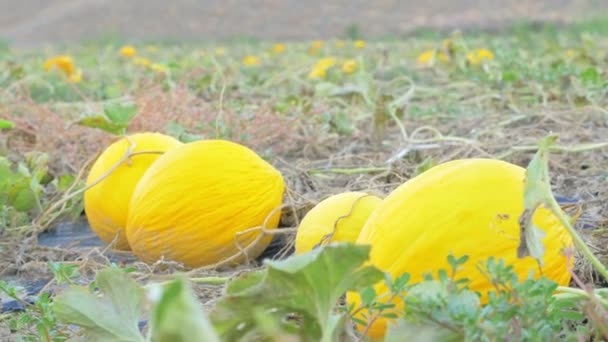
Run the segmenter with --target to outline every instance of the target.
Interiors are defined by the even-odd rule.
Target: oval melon
[[[161,155],[153,153],[132,156],[129,161],[123,163],[97,184],[84,192],[84,209],[89,223],[92,229],[104,242],[109,243],[116,241],[115,248],[121,250],[128,250],[129,246],[126,238],[125,231],[129,203],[133,192],[142,175]],[[131,135],[127,138],[123,138],[109,145],[97,159],[91,168],[85,184],[89,186],[100,179],[117,163],[121,160],[132,143],[136,144],[132,152],[151,151],[164,152],[183,144],[172,137],[158,133],[145,132]]]
[[[299,254],[307,252],[311,250],[323,240],[326,239],[330,242],[355,242],[368,217],[376,207],[383,199],[363,192],[346,192],[331,196],[321,201],[306,214],[302,220],[298,228],[295,241],[295,253]]]
[[[476,267],[477,262],[485,262],[491,255],[513,266],[521,281],[533,271],[535,279],[540,276],[539,264],[531,257],[517,258],[517,250],[520,237],[518,220],[524,209],[523,197],[525,173],[524,168],[503,161],[488,159],[468,159],[452,161],[439,165],[404,183],[387,196],[371,215],[356,242],[371,245],[370,263],[396,277],[406,272],[411,275],[410,284],[422,281],[423,274],[431,272],[435,277],[439,268],[450,269],[446,259],[450,252],[457,257],[467,254],[470,258],[457,274],[457,278],[470,278],[469,289],[480,292],[482,305],[487,299],[487,292],[493,289],[492,285]],[[562,285],[569,284],[568,259],[562,254],[563,248],[573,246],[571,237],[555,216],[547,209],[539,207],[533,217],[533,223],[546,234],[543,240],[546,249],[542,269],[543,275]],[[378,319],[371,327],[369,335],[374,338],[381,338],[385,333],[388,322],[384,319]],[[359,306],[359,296],[355,293],[347,293],[347,301]],[[388,291],[384,285],[379,283],[375,288],[379,295]]]
[[[223,140],[206,140],[185,144],[166,153],[145,173],[135,190],[131,200],[127,226],[127,237],[134,253],[145,262],[154,262],[161,259],[179,262],[191,267],[199,267],[219,263],[238,254],[241,248],[250,247],[247,254],[248,259],[256,258],[269,244],[271,236],[264,237],[252,245],[261,232],[257,230],[238,236],[240,232],[265,225],[266,229],[276,229],[280,218],[282,198],[285,186],[283,178],[280,172],[250,149],[239,144]],[[246,257],[239,257],[232,264],[243,261]]]

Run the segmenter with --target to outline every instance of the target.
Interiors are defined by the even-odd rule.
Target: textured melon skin
[[[471,280],[470,289],[481,293],[483,304],[487,299],[487,292],[493,289],[487,280],[474,266],[480,261],[484,261],[491,256],[504,259],[507,264],[512,264],[521,281],[533,270],[535,279],[540,276],[537,262],[531,257],[518,259],[519,230],[518,219],[524,209],[523,200],[525,169],[502,161],[487,159],[468,159],[448,162],[437,166],[399,186],[372,212],[356,243],[371,244],[370,263],[395,277],[407,272],[411,275],[410,283],[421,282],[423,273],[431,272],[436,276],[439,268],[449,269],[446,258],[451,251],[456,256],[469,255],[469,259],[458,274]],[[534,214],[533,223],[547,234],[543,240],[545,247],[543,274],[561,285],[569,285],[570,275],[567,270],[569,260],[562,253],[564,248],[572,247],[571,237],[553,214],[541,207]],[[369,337],[380,339],[386,332],[387,320],[380,319],[370,328]],[[355,293],[347,293],[347,302],[359,305],[359,296]],[[386,286],[378,283],[375,287],[378,294],[386,292]]]
[[[115,249],[128,250],[129,246],[126,238],[125,231],[129,203],[133,192],[142,175],[160,156],[159,154],[142,154],[131,157],[129,162],[124,162],[106,178],[96,185],[85,191],[84,198],[84,207],[87,218],[92,229],[104,242],[110,243],[116,239]],[[97,159],[91,168],[86,181],[87,186],[98,180],[125,155],[130,143],[125,137],[109,145]],[[145,132],[134,134],[128,137],[136,146],[132,152],[145,151],[166,151],[183,144],[172,137],[158,133]]]
[[[362,228],[371,213],[382,200],[381,198],[362,192],[347,192],[331,196],[320,202],[306,214],[302,220],[298,229],[295,241],[295,253],[298,254],[304,253],[309,251],[322,240],[324,236],[333,232],[336,224],[336,230],[330,242],[350,242],[354,243],[357,239]]]
[[[238,253],[239,249],[235,243],[236,233],[263,225],[267,219],[266,229],[277,228],[281,213],[280,209],[285,185],[281,173],[251,150],[242,145],[222,140],[206,140],[185,144],[165,154],[145,173],[132,196],[127,226],[127,237],[134,253],[145,262],[155,262],[161,258],[182,263],[190,267],[202,267],[220,262]],[[251,260],[260,255],[270,242],[272,236],[265,236],[247,254]],[[241,247],[249,246],[261,232],[255,231],[239,237]],[[239,258],[234,263],[241,262],[245,258]]]

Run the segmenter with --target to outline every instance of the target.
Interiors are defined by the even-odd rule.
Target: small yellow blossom
[[[467,53],[467,60],[472,64],[477,64],[481,63],[485,61],[489,61],[493,60],[494,56],[494,55],[491,51],[481,48],[483,49],[477,49],[471,52]]]
[[[417,61],[420,64],[427,64],[433,60],[435,54],[435,50],[426,50],[418,56]]]
[[[120,54],[125,57],[132,57],[136,55],[137,54],[136,50],[133,46],[127,45],[125,46],[123,46],[120,50]]]
[[[68,76],[68,80],[73,83],[77,83],[81,82],[82,78],[82,70],[79,68],[73,72],[73,73]]]
[[[272,51],[273,52],[277,54],[282,53],[286,50],[286,46],[284,44],[278,43],[273,46]]]
[[[356,40],[354,43],[355,48],[359,49],[363,49],[364,48],[366,44],[365,41],[361,40]]]
[[[222,47],[217,47],[215,50],[215,54],[219,56],[221,56],[225,55],[226,52],[224,48]]]
[[[566,56],[569,58],[571,58],[575,57],[576,53],[576,51],[572,49],[568,49],[566,52]]]
[[[142,57],[137,57],[133,59],[134,64],[143,66],[147,67],[151,65],[152,64],[150,60],[146,58]]]
[[[338,48],[343,48],[345,46],[345,42],[342,40],[338,40],[335,42],[335,46]]]
[[[442,62],[448,62],[449,58],[446,54],[442,52],[438,52],[435,48],[431,50],[427,50],[420,54],[417,59],[418,64],[426,65],[430,65],[434,64],[435,60],[437,59],[441,61]]]
[[[150,64],[149,68],[154,71],[161,73],[166,73],[169,71],[167,67],[161,64],[155,63],[151,64]]]
[[[319,78],[324,79],[326,76],[327,70],[331,68],[331,67],[335,65],[335,59],[331,57],[326,57],[328,58],[323,58],[317,61],[317,62],[312,68],[308,76],[309,79],[314,79]]]
[[[67,55],[60,55],[47,59],[44,64],[44,68],[47,72],[54,68],[56,68],[64,72],[68,77],[74,73],[75,71],[74,63],[72,57]]]
[[[147,51],[153,53],[158,51],[159,50],[157,46],[155,45],[148,45],[146,48]]]
[[[341,68],[343,72],[348,74],[352,73],[357,69],[358,65],[357,61],[353,59],[349,59],[349,60],[344,61]]]
[[[314,40],[316,41],[312,41],[310,45],[309,52],[311,54],[316,54],[323,46],[323,42],[319,40]]]
[[[261,64],[261,61],[259,57],[251,55],[248,55],[244,57],[242,63],[246,66],[257,66]]]

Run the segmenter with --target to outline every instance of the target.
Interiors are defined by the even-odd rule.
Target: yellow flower
[[[422,53],[418,56],[417,61],[419,64],[426,65],[433,65],[437,59],[442,62],[449,62],[449,58],[446,54],[442,52],[438,52],[435,48],[431,50],[427,50]]]
[[[120,50],[120,54],[125,57],[132,57],[136,55],[136,50],[133,46],[127,45],[125,46],[123,46]]]
[[[81,82],[82,78],[82,70],[79,68],[73,72],[73,73],[68,76],[68,80],[73,83],[77,83]]]
[[[353,72],[357,69],[358,65],[357,61],[353,59],[348,59],[350,60],[346,60],[342,65],[342,68],[341,68],[343,72],[349,74]]]
[[[261,62],[260,58],[256,56],[250,55],[244,57],[242,63],[246,66],[258,66]]]
[[[417,61],[420,64],[427,64],[433,60],[435,54],[435,50],[426,50],[418,56]]]
[[[335,65],[335,59],[331,57],[326,57],[328,58],[323,58],[317,61],[317,62],[312,68],[308,76],[309,79],[314,79],[319,78],[323,79],[327,76],[326,75],[328,69]]]
[[[365,46],[365,41],[361,40],[356,40],[354,43],[355,48],[359,49],[363,49]]]
[[[285,45],[280,43],[278,43],[274,45],[272,49],[273,52],[278,54],[284,52],[286,49]]]
[[[467,60],[472,64],[477,64],[481,63],[485,61],[489,61],[493,60],[494,56],[494,54],[490,51],[486,49],[477,49],[473,51],[468,53],[467,54]]]
[[[345,42],[342,40],[338,40],[335,42],[335,46],[338,48],[343,48],[345,46]]]
[[[158,47],[154,45],[148,45],[146,48],[147,51],[153,53],[158,51]]]
[[[152,64],[150,60],[146,58],[142,57],[137,57],[132,61],[137,65],[141,65],[147,67],[151,65]]]
[[[576,51],[572,49],[568,49],[566,52],[566,56],[569,58],[571,58],[575,57],[576,53]]]
[[[310,45],[309,52],[311,54],[316,54],[320,48],[321,49],[323,46],[323,42],[319,40],[314,40],[316,41],[312,41]]]
[[[65,55],[60,55],[47,59],[44,64],[44,68],[47,72],[54,68],[56,68],[64,72],[68,76],[74,73],[75,68],[73,60],[71,56]]]
[[[167,67],[161,64],[155,63],[151,64],[150,64],[149,68],[154,71],[161,73],[166,73],[169,71]]]
[[[220,56],[225,55],[225,49],[222,47],[217,47],[215,50],[216,55]]]

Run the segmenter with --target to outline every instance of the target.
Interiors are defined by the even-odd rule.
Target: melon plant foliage
[[[601,315],[608,307],[608,289],[589,291],[562,286],[543,276],[537,279],[520,275],[502,259],[491,256],[484,260],[472,260],[466,255],[447,255],[447,268],[425,275],[421,281],[414,282],[407,272],[395,278],[369,264],[371,246],[342,242],[321,246],[303,254],[278,261],[266,260],[263,268],[236,277],[226,284],[223,295],[209,314],[203,311],[186,278],[179,276],[167,283],[141,286],[120,268],[110,268],[99,272],[93,285],[74,286],[56,297],[53,304],[57,318],[62,322],[78,326],[87,341],[186,341],[193,340],[212,341],[286,340],[309,341],[367,341],[365,334],[377,319],[384,318],[395,319],[388,327],[384,340],[388,342],[405,340],[428,341],[493,341],[509,336],[515,341],[574,340],[601,340],[606,321]],[[461,277],[463,266],[472,263],[496,288],[487,294],[487,303],[481,304],[480,293],[470,290],[471,279]],[[343,305],[343,295],[349,291],[356,291],[362,299],[358,305]],[[374,285],[383,281],[389,292],[389,300],[376,293]],[[531,164],[543,174],[547,173],[546,161]],[[141,333],[140,326],[144,317],[148,317],[146,336]],[[540,243],[529,239],[524,245]],[[528,186],[528,195],[536,190]],[[548,182],[548,178],[542,177],[539,182]],[[395,302],[402,304],[397,311]],[[540,152],[547,153],[546,145]]]
[[[383,273],[372,266],[361,266],[369,257],[369,246],[361,246],[344,243],[338,243],[280,261],[267,261],[265,268],[236,279],[227,286],[226,295],[218,304],[218,309],[214,317],[217,325],[226,340],[233,340],[246,334],[285,333],[295,334],[311,341],[335,341],[345,330],[346,315],[335,311],[338,300],[347,290],[357,291],[383,279]],[[275,324],[258,324],[271,321]],[[264,329],[269,325],[272,330]]]

